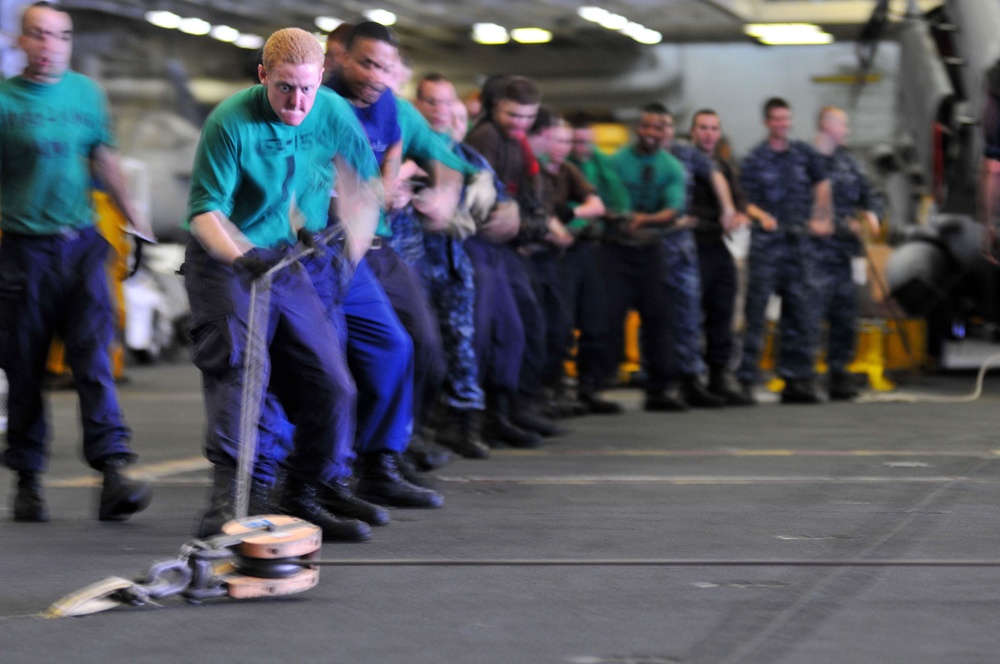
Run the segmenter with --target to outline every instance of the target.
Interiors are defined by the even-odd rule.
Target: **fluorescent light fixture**
[[[660,43],[662,40],[662,34],[659,32],[645,27],[638,35],[630,35],[637,42],[648,45],[654,45]]]
[[[174,29],[179,27],[182,20],[180,16],[168,11],[148,11],[143,15],[146,21],[156,26],[167,29]]]
[[[364,14],[369,20],[388,26],[394,25],[398,19],[395,13],[382,9],[373,9],[364,11]]]
[[[510,38],[508,31],[504,27],[494,23],[477,23],[473,25],[472,34],[472,39],[480,44],[493,45],[505,44],[509,42]]]
[[[317,16],[314,20],[316,27],[325,32],[331,32],[344,22],[341,20],[334,17],[326,16]]]
[[[552,32],[541,28],[533,27],[527,27],[523,28],[517,28],[510,31],[510,37],[515,41],[525,44],[537,44],[550,42],[553,36]]]
[[[239,31],[229,26],[223,25],[218,25],[212,27],[209,33],[211,37],[219,41],[230,43],[234,42],[238,39],[240,35]]]
[[[619,32],[642,44],[659,44],[662,40],[662,34],[654,30],[648,28],[637,22],[633,21],[622,15],[612,13],[600,7],[594,6],[582,6],[577,11],[578,15],[585,20],[597,23],[606,29]]]
[[[183,18],[178,27],[179,30],[184,33],[199,36],[209,34],[212,27],[210,23],[198,18]]]
[[[626,26],[620,29],[619,32],[634,39],[643,34],[648,29],[641,24],[631,21],[629,21]]]
[[[626,17],[618,14],[608,13],[604,18],[598,21],[598,24],[610,30],[620,30],[628,25],[629,21]]]
[[[585,20],[593,22],[599,22],[608,16],[609,12],[602,8],[594,6],[585,6],[578,8],[577,12],[579,16]]]
[[[259,35],[253,34],[241,34],[234,42],[235,45],[241,48],[250,49],[257,49],[264,45],[264,38]]]
[[[744,25],[744,32],[751,36],[758,37],[773,34],[800,34],[821,32],[818,25],[807,23],[752,23]]]
[[[769,45],[800,45],[827,44],[833,42],[833,36],[814,24],[802,23],[787,23],[785,24],[748,24],[743,27],[745,33],[756,38],[762,43]]]
[[[818,45],[829,44],[834,41],[833,34],[822,32],[816,34],[793,37],[780,37],[770,36],[758,38],[760,42],[766,45]]]

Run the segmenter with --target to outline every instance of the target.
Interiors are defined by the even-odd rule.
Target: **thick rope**
[[[263,374],[267,362],[266,329],[269,321],[272,270],[251,282],[246,344],[244,352],[239,438],[240,442],[237,469],[235,504],[235,517],[240,521],[248,516],[249,498],[249,487],[258,444],[261,403],[264,395]]]

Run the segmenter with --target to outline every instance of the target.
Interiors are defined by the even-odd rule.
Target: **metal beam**
[[[872,0],[833,0],[819,3],[806,0],[791,0],[789,1],[759,3],[754,11],[753,21],[763,23],[804,22],[829,25],[838,24],[862,24],[867,21],[874,7]],[[901,17],[906,13],[908,0],[895,0],[892,4],[892,15]],[[942,4],[941,0],[915,0],[921,12],[928,11]]]

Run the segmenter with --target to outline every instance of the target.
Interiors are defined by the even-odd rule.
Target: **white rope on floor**
[[[934,394],[922,394],[903,392],[876,394],[864,394],[855,399],[853,403],[951,403],[956,404],[973,402],[979,399],[982,395],[984,380],[987,371],[991,368],[991,364],[1000,360],[1000,352],[986,358],[983,362],[978,371],[974,389],[970,394],[957,396]]]

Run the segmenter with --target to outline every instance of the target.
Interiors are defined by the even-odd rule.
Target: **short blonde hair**
[[[315,64],[322,68],[324,62],[324,53],[322,47],[315,37],[308,32],[298,28],[284,28],[273,33],[268,39],[263,48],[262,60],[265,70],[270,70],[282,64],[298,65],[303,64]]]
[[[821,130],[825,120],[831,115],[840,114],[847,115],[841,108],[832,105],[828,105],[821,108],[817,115],[817,125]]]

